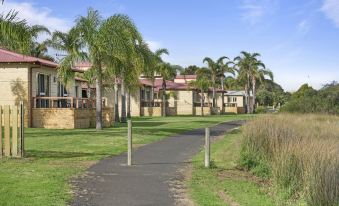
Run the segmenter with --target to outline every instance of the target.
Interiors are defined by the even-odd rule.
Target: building
[[[83,98],[83,84],[85,80],[79,78],[72,81],[65,85],[60,82],[58,78],[57,71],[58,64],[47,60],[20,54],[4,49],[0,49],[0,105],[17,105],[23,100],[25,107],[25,125],[31,127],[60,128],[85,128],[89,127],[95,123],[95,104],[92,99]],[[110,111],[106,111],[104,120],[106,127],[111,125]]]

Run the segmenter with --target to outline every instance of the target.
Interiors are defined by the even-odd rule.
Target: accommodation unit
[[[82,88],[84,80],[78,79],[71,81],[68,85],[64,85],[58,78],[57,70],[58,64],[50,61],[20,54],[3,49],[0,49],[0,105],[18,105],[20,101],[23,101],[25,106],[25,125],[31,127],[60,128],[83,128],[88,127],[95,122],[95,113],[93,108],[95,108],[95,103],[92,99],[82,98],[83,93]],[[110,125],[111,120],[105,115],[106,125]]]
[[[245,91],[227,91],[227,92],[225,95],[225,101],[224,99],[225,105],[225,112],[228,113],[237,113],[235,114],[241,113],[239,114],[245,113],[246,109],[246,95]]]

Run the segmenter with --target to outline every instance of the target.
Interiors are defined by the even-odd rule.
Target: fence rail
[[[94,99],[84,98],[64,97],[33,97],[33,108],[95,108],[96,104],[95,100]]]
[[[8,105],[4,106],[0,106],[0,157],[24,157],[24,110],[22,102],[19,107],[17,106],[10,106]]]

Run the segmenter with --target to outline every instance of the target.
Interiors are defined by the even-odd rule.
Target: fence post
[[[24,105],[22,101],[20,103],[20,156],[23,157],[24,157]]]
[[[210,167],[210,128],[205,128],[205,167],[208,168]]]
[[[11,154],[12,152],[12,157],[17,157],[18,155],[18,107],[13,105],[11,114],[12,124],[12,149]]]
[[[0,157],[1,159],[3,153],[2,150],[3,152],[2,143],[2,127],[3,129],[2,124],[2,108],[0,105]]]
[[[10,141],[10,106],[5,106],[4,109],[4,155],[8,157],[10,156],[10,146],[11,148]]]
[[[127,165],[130,166],[132,165],[132,121],[130,120],[128,120],[128,156]]]

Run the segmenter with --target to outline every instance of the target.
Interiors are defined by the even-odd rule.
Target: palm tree
[[[174,66],[168,63],[165,63],[163,62],[159,64],[159,73],[162,77],[163,81],[162,82],[162,93],[163,91],[162,98],[162,116],[166,117],[166,88],[167,86],[166,81],[170,79],[173,79],[176,75],[177,71],[176,70],[177,67]]]
[[[255,109],[256,98],[257,80],[260,83],[264,81],[266,76],[268,76],[273,82],[273,74],[270,70],[266,69],[265,64],[264,64],[259,60],[257,60],[255,64],[256,65],[253,69],[251,73],[252,87],[253,100],[251,108],[251,113],[254,113]]]
[[[231,64],[235,64],[233,62],[229,61],[225,63],[222,61],[225,59],[229,59],[226,57],[222,57],[217,61],[218,69],[218,75],[217,75],[220,79],[221,88],[222,92],[222,98],[221,96],[222,104],[221,113],[224,113],[224,94],[225,84],[224,86],[225,80],[225,75],[228,73],[235,75],[235,71],[234,67],[230,67],[229,65]]]
[[[169,53],[167,49],[165,48],[160,48],[155,51],[153,57],[153,62],[152,60],[153,65],[149,65],[151,66],[151,68],[149,72],[151,73],[150,75],[152,83],[151,94],[152,94],[151,97],[152,106],[154,106],[154,88],[155,74],[161,74],[165,72],[164,76],[165,75],[167,75],[166,72],[166,71],[162,69],[162,67],[164,63],[162,59],[162,55],[164,54],[169,55]],[[164,83],[166,84],[166,82],[164,82],[163,81],[163,85],[164,87]],[[163,93],[166,94],[166,93],[167,92]],[[164,106],[163,109],[164,111]]]
[[[112,16],[104,21],[103,22],[99,31],[100,40],[98,47],[104,51],[101,56],[107,67],[117,80],[119,79],[121,84],[121,122],[127,122],[126,105],[126,88],[130,85],[135,85],[138,80],[143,64],[142,54],[140,52],[140,47],[143,43],[143,40],[135,25],[129,17],[125,15],[118,14]],[[119,115],[117,111],[115,115]]]
[[[259,53],[251,53],[243,51],[242,51],[240,56],[239,56],[234,59],[236,62],[235,66],[237,67],[238,73],[238,80],[244,84],[245,88],[246,98],[247,112],[249,113],[253,113],[254,111],[255,98],[256,86],[256,81],[265,76],[266,75],[273,76],[271,72],[269,70],[265,69],[265,65],[257,58],[261,57]],[[250,91],[252,86],[253,101],[250,101]]]
[[[26,20],[17,18],[18,11],[11,11],[6,14],[0,14],[0,46],[20,53],[30,55],[34,55],[32,48],[34,48],[37,43],[37,38],[41,33],[45,33],[50,34],[49,30],[45,27],[40,25],[36,25],[30,26],[28,25]]]
[[[200,90],[201,95],[200,102],[201,111],[201,115],[204,116],[204,99],[205,99],[204,95],[205,91],[208,91],[211,82],[209,78],[205,75],[199,75],[196,81],[193,81],[189,82],[189,86],[194,87]]]
[[[222,57],[221,57],[215,62],[210,58],[209,57],[205,57],[203,61],[204,63],[207,62],[208,68],[210,70],[211,74],[211,78],[213,93],[212,99],[213,98],[212,102],[212,106],[215,107],[216,107],[216,82],[217,78],[220,73],[222,67],[226,67],[225,66],[223,62],[226,58],[227,59],[229,58],[224,56]]]

